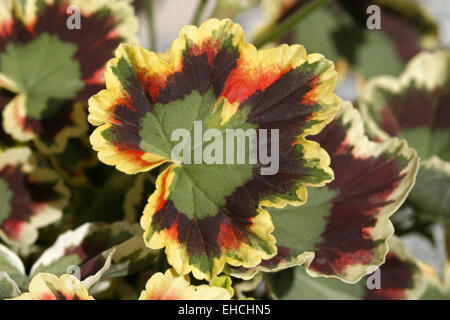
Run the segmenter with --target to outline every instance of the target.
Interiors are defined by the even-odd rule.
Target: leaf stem
[[[278,39],[285,34],[290,30],[298,23],[304,19],[313,12],[317,9],[329,2],[331,0],[314,0],[306,5],[302,8],[298,10],[279,24],[275,25],[272,29],[256,38],[253,42],[256,47],[260,48],[266,44],[273,41]]]
[[[270,299],[274,300],[278,300],[276,296],[273,291],[272,286],[267,276],[267,273],[262,273],[264,285],[265,285],[266,293],[270,298]]]
[[[196,9],[192,22],[193,25],[199,25],[204,9],[208,1],[209,0],[200,0]]]
[[[149,36],[149,48],[152,52],[156,50],[156,34],[155,29],[153,0],[146,0],[145,2],[148,26]]]

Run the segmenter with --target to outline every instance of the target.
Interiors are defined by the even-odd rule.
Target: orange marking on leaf
[[[178,233],[179,235],[178,228],[178,223],[179,222],[175,221],[172,226],[168,229],[167,228],[167,233],[173,240],[178,241]]]
[[[144,151],[138,150],[128,149],[124,149],[119,146],[116,146],[116,151],[129,161],[132,161],[138,164],[139,166],[144,167],[151,165],[152,164],[146,161],[141,158],[145,153]]]
[[[300,105],[312,106],[316,104],[317,102],[317,97],[316,90],[318,85],[320,81],[320,77],[319,76],[315,76],[309,83],[309,85],[311,89],[310,91],[306,93],[301,102]]]
[[[62,294],[65,298],[67,300],[74,300],[75,296],[74,294],[68,293],[62,293]]]
[[[159,196],[156,201],[156,207],[155,212],[157,212],[164,206],[166,202],[165,198],[165,194],[167,189],[166,183],[167,185],[167,178],[170,172],[170,170],[167,170],[162,177],[161,188],[161,192]]]

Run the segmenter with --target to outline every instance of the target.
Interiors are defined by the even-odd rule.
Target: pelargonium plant
[[[353,7],[349,1],[242,1],[218,0],[209,18],[201,0],[191,25],[182,26],[169,48],[156,48],[158,5],[145,0],[151,49],[139,44],[137,11],[142,7],[127,0],[0,0],[0,240],[0,299],[23,300],[91,300],[114,299],[149,300],[313,299],[450,299],[449,262],[439,266],[410,252],[403,238],[414,233],[423,241],[431,236],[430,225],[450,226],[450,52],[438,42],[436,22],[420,5],[409,6],[408,1],[364,1]],[[360,92],[354,101],[346,101],[335,90],[347,76],[357,76]],[[380,9],[382,30],[368,30],[363,22],[369,6]],[[253,23],[247,38],[242,27],[232,20],[249,20],[252,9],[264,12],[263,22]]]

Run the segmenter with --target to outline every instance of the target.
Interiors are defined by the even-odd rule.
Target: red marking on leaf
[[[2,25],[0,27],[0,38],[5,38],[13,32],[14,21],[15,20],[11,19],[7,21],[4,21]]]
[[[144,87],[147,94],[155,103],[159,95],[160,90],[165,88],[168,75],[159,73],[152,75],[148,74],[147,70],[141,68],[137,73],[140,83]]]
[[[17,240],[21,232],[24,222],[22,221],[11,220],[7,220],[3,222],[1,226],[2,228],[8,235],[12,240]]]
[[[104,80],[105,66],[100,69],[94,72],[94,74],[89,78],[84,80],[84,82],[86,85],[95,84],[103,84],[104,82]]]
[[[155,292],[150,296],[146,299],[149,300],[180,300],[180,297],[179,297],[172,293],[168,295],[163,291],[158,291],[156,292]]]
[[[373,300],[405,300],[406,297],[403,289],[395,288],[388,288],[390,289],[385,289],[381,290],[373,289],[370,298],[366,298],[368,299]]]
[[[128,95],[125,96],[120,98],[115,102],[116,108],[118,107],[116,106],[122,106],[133,111],[136,111],[135,107],[133,106],[133,102],[131,97]]]
[[[38,213],[46,207],[47,207],[48,204],[44,203],[31,203],[30,206],[31,214],[34,215],[38,214]]]
[[[217,54],[219,47],[221,43],[218,39],[214,40],[210,39],[205,41],[200,45],[197,45],[192,47],[191,46],[189,51],[190,55],[195,56],[199,56],[206,52],[208,60],[208,65],[212,65]]]
[[[402,260],[392,252],[389,252],[386,257],[386,262],[380,267],[381,285],[381,289],[374,289],[372,290],[366,289],[365,295],[365,299],[378,299],[401,300],[406,298],[405,290],[412,288],[412,284],[413,274],[412,267],[409,263]]]
[[[291,66],[281,71],[281,67],[274,66],[271,68],[263,72],[250,72],[244,68],[247,63],[242,58],[238,60],[238,65],[236,69],[234,69],[228,77],[221,95],[226,98],[231,104],[237,101],[241,103],[246,100],[258,90],[263,91],[268,87],[278,80],[291,69]]]
[[[13,108],[14,112],[13,115],[18,125],[23,128],[25,127],[26,118],[20,116],[20,114],[18,112],[18,108]],[[28,132],[32,132],[33,131],[28,128],[26,128],[24,129]]]
[[[226,223],[221,224],[219,233],[217,237],[217,241],[220,247],[223,247],[228,250],[238,250],[242,244],[242,243],[246,241],[246,238],[243,232],[239,230],[229,223],[225,222]]]
[[[332,200],[333,205],[330,215],[327,219],[327,225],[321,236],[323,240],[317,246],[316,257],[310,267],[314,270],[326,274],[342,274],[348,266],[372,263],[378,246],[371,236],[372,231],[377,222],[377,214],[388,204],[392,202],[389,198],[398,186],[404,176],[399,174],[403,168],[402,164],[385,154],[375,157],[359,157],[355,155],[354,147],[347,142],[347,130],[337,120],[330,124],[318,135],[312,139],[318,142],[331,156],[331,166],[335,174],[335,180],[326,187],[339,191],[337,197]],[[339,230],[345,230],[344,234]]]
[[[343,141],[341,145],[337,146],[337,147],[334,153],[334,156],[340,155],[344,155],[349,152],[350,149],[352,148],[350,144],[347,140]]]
[[[50,293],[45,293],[40,296],[39,299],[40,300],[56,300],[56,296],[53,293],[49,292]]]

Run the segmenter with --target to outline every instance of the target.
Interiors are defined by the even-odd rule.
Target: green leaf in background
[[[54,223],[61,218],[63,209],[67,206],[70,195],[69,191],[55,171],[44,166],[38,166],[33,153],[28,147],[6,149],[0,156],[0,200],[1,205],[0,220],[0,237],[9,244],[21,247],[25,247],[34,243],[38,237],[38,229]]]
[[[3,271],[0,271],[0,300],[6,299],[13,298],[19,295],[20,291],[15,281],[11,279],[7,273]]]
[[[450,300],[450,266],[448,260],[444,266],[443,277],[439,276],[434,268],[424,263],[419,264],[426,283],[426,289],[424,293],[421,297],[421,300]]]
[[[8,290],[16,287],[21,289],[19,290],[25,290],[28,288],[28,284],[29,280],[25,273],[25,268],[20,258],[12,251],[5,246],[0,244],[0,290],[2,293],[7,295],[13,293],[10,291],[5,293],[3,290]],[[9,297],[0,296],[0,299],[9,298]],[[2,272],[7,274],[1,274]]]
[[[26,97],[27,105],[27,115],[33,119],[41,119],[50,115],[58,110],[47,109],[49,99],[67,99],[74,98],[77,92],[85,86],[81,80],[81,74],[79,62],[73,58],[77,49],[76,45],[62,42],[57,36],[51,36],[48,34],[42,34],[33,41],[23,45],[19,44],[11,44],[7,45],[5,52],[0,54],[0,72],[15,82],[20,93]]]
[[[13,192],[9,189],[9,185],[7,181],[2,179],[0,181],[0,223],[1,223],[9,217],[11,210],[11,199],[13,195]]]
[[[52,247],[48,248],[34,264],[31,269],[31,276],[44,272],[60,275],[67,273],[75,267],[79,267],[80,273],[80,279],[88,287],[102,278],[127,275],[144,269],[154,264],[157,252],[146,248],[142,238],[142,231],[138,225],[133,225],[123,222],[117,222],[113,224],[91,223],[85,224],[73,231],[69,231],[61,235]]]
[[[335,177],[334,181],[323,187],[310,190],[307,203],[299,207],[289,206],[269,209],[275,228],[273,235],[277,238],[278,255],[269,260],[263,261],[258,267],[249,270],[236,268],[231,270],[231,274],[238,277],[249,278],[259,270],[273,272],[296,265],[305,264],[309,273],[315,276],[336,277],[347,282],[355,282],[384,262],[387,251],[387,240],[394,232],[390,217],[404,201],[413,185],[418,166],[418,159],[414,150],[408,147],[404,141],[394,138],[382,143],[371,142],[364,133],[363,124],[359,113],[350,103],[346,102],[335,120],[313,139],[317,142],[330,154],[332,167]]]
[[[406,69],[399,78],[383,76],[374,78],[369,81],[362,98],[361,108],[366,127],[373,138],[379,140],[387,139],[392,136],[398,136],[407,140],[408,144],[417,150],[418,154],[421,158],[421,165],[415,185],[408,200],[428,219],[441,222],[450,223],[450,193],[448,192],[450,184],[450,52],[446,50],[421,53],[411,60]]]
[[[153,176],[145,173],[140,173],[136,178],[132,187],[127,190],[123,204],[123,207],[125,214],[124,220],[130,223],[137,222],[139,219],[144,209],[148,202],[148,195],[155,191],[155,182]]]
[[[426,214],[422,213],[423,212],[409,201],[409,199],[411,196],[411,190],[409,197],[398,211],[392,217],[392,221],[394,225],[395,233],[397,236],[401,237],[405,235],[418,234],[427,240],[436,245],[433,229],[434,222],[432,220],[426,219]]]
[[[222,19],[225,18],[235,19],[239,14],[248,10],[255,7],[261,0],[217,0],[213,11],[210,17]]]
[[[302,21],[292,30],[279,40],[282,42],[303,44],[309,52],[321,52],[331,59],[344,65],[349,64],[351,68],[357,70],[366,77],[370,77],[383,74],[396,75],[400,73],[405,63],[425,46],[431,46],[437,43],[437,28],[435,23],[420,6],[409,1],[400,0],[337,0],[316,10]],[[262,2],[268,18],[267,25],[260,28],[255,37],[282,22],[309,3],[311,1],[303,0],[284,1],[280,0],[267,0]],[[368,30],[366,23],[369,16],[365,11],[372,4],[379,6],[381,15],[381,29]]]
[[[425,219],[437,222],[442,222],[450,226],[450,162],[443,161],[436,157],[432,157],[432,158],[422,163],[416,179],[416,183],[411,192],[408,200],[416,206],[420,211],[420,216]]]
[[[412,258],[408,256],[400,240],[394,237],[389,240],[389,246],[390,250],[386,257],[386,262],[380,266],[378,270],[374,273],[365,277],[355,284],[349,284],[337,279],[311,277],[306,271],[304,267],[300,266],[276,273],[267,274],[274,296],[281,299],[304,300],[351,300],[372,299],[393,300],[416,299],[422,295],[425,289],[425,282],[418,265]]]

